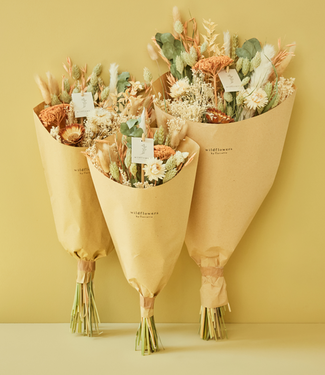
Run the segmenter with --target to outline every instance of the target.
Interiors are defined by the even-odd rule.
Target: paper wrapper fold
[[[151,317],[153,312],[153,300],[165,286],[173,270],[183,245],[187,226],[197,166],[199,146],[188,137],[181,144],[180,150],[191,154],[197,153],[193,161],[183,168],[178,175],[168,182],[160,186],[144,189],[133,188],[122,185],[110,179],[93,166],[90,160],[88,160],[90,170],[100,204],[126,279],[141,295],[141,312],[143,317]],[[108,141],[112,143],[114,138],[109,136]]]
[[[64,145],[54,139],[44,127],[38,117],[38,115],[43,108],[44,104],[41,104],[34,108],[34,118],[38,142],[46,180],[50,196],[56,229],[59,240],[63,247],[73,256],[78,259],[90,261],[94,261],[107,255],[113,248],[112,242],[99,204],[90,174],[86,158],[81,152],[86,150],[83,148]],[[88,271],[81,277],[80,270],[78,266],[78,279],[89,279]],[[93,274],[92,270],[89,274]]]
[[[200,155],[197,175],[185,242],[190,255],[201,268],[210,267],[223,268],[226,264],[269,191],[274,181],[279,165],[295,97],[295,93],[279,105],[262,115],[246,120],[229,124],[211,124],[188,121],[188,136],[197,142],[200,147]],[[205,307],[218,307],[228,304],[225,279],[222,275],[207,275],[202,273],[201,303]],[[156,116],[158,126],[163,122],[172,117],[156,106]],[[155,88],[154,92],[162,92],[159,80],[154,83]]]

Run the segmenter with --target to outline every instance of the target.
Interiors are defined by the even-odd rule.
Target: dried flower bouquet
[[[211,21],[204,20],[205,36],[202,44],[195,19],[182,23],[178,8],[173,9],[174,21],[174,33],[157,33],[153,39],[163,60],[168,64],[169,72],[154,82],[152,91],[156,94],[155,105],[158,126],[187,127],[189,136],[200,145],[200,156],[197,176],[185,242],[190,255],[200,268],[202,276],[201,299],[201,321],[200,336],[204,339],[217,339],[227,337],[224,319],[225,308],[229,306],[223,269],[270,189],[273,183],[280,161],[295,96],[294,78],[285,79],[282,75],[293,55],[295,43],[282,48],[279,41],[278,52],[269,44],[262,46],[256,38],[245,41],[240,48],[238,36],[225,32],[222,47],[217,42],[216,25]],[[239,79],[239,85],[235,90],[221,82],[221,77],[228,74]],[[193,23],[192,34],[188,33],[189,23]]]
[[[94,188],[86,158],[82,153],[98,139],[103,139],[117,131],[122,123],[137,116],[145,104],[150,107],[150,97],[146,100],[147,88],[131,79],[129,72],[118,73],[118,64],[110,64],[110,84],[106,87],[101,76],[102,68],[100,64],[96,65],[89,77],[86,78],[87,66],[80,68],[69,59],[64,67],[70,77],[63,76],[61,89],[52,74],[47,72],[48,84],[36,75],[36,80],[45,102],[34,108],[34,117],[38,141],[52,206],[58,238],[64,248],[78,260],[78,268],[76,290],[71,315],[70,327],[72,332],[81,332],[92,337],[94,329],[98,332],[99,317],[94,296],[93,283],[96,261],[114,249]],[[72,97],[72,93],[87,93],[91,92],[94,108],[86,117],[76,120]]]
[[[166,128],[149,129],[144,112],[138,120],[121,125],[121,134],[109,137],[105,140],[97,143],[87,151],[89,166],[99,201],[125,276],[130,285],[140,293],[141,322],[136,335],[136,348],[140,346],[142,355],[159,351],[158,337],[154,317],[154,301],[169,279],[180,253],[184,240],[197,167],[199,146],[187,136],[184,141],[179,141],[186,136],[178,130],[178,141],[174,132],[172,148],[170,143],[171,135]],[[154,139],[154,158],[146,161],[143,165],[132,163],[131,158],[132,138],[143,137]]]

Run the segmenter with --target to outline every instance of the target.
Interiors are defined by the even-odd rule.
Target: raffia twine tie
[[[209,276],[218,278],[219,277],[223,277],[223,267],[218,268],[216,267],[200,267],[201,272],[202,276]]]
[[[154,307],[155,297],[151,298],[152,297],[143,297],[140,293],[140,301],[141,317],[146,318],[148,318],[154,315]]]
[[[209,308],[214,308],[225,305],[228,303],[225,280],[223,276],[223,267],[200,267],[201,272],[202,276],[202,282],[200,291],[201,299],[201,306]]]
[[[95,261],[90,261],[78,259],[77,274],[77,283],[86,284],[90,281],[93,280],[95,271]]]

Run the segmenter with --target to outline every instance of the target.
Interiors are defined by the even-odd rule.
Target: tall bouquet
[[[224,42],[221,47],[217,43],[216,25],[211,21],[204,21],[205,35],[201,45],[195,18],[182,24],[178,11],[174,9],[174,33],[156,34],[153,39],[162,57],[171,70],[153,84],[156,95],[155,106],[158,125],[186,127],[188,135],[200,145],[200,156],[197,176],[185,242],[190,255],[200,268],[202,276],[201,299],[201,321],[200,336],[204,339],[218,339],[226,336],[224,315],[228,300],[223,269],[270,189],[273,183],[280,161],[295,96],[294,79],[286,79],[281,75],[293,56],[294,43],[282,49],[279,41],[279,52],[270,44],[263,45],[255,38],[245,41],[240,48],[238,35],[230,36],[229,32],[224,32]],[[190,37],[187,32],[189,23],[193,23],[193,33]]]
[[[140,347],[142,354],[155,352],[159,350],[158,336],[154,318],[154,301],[169,279],[180,253],[184,241],[191,201],[197,165],[199,147],[195,142],[188,138],[181,142],[176,150],[169,146],[170,134],[161,127],[153,135],[152,130],[145,126],[145,114],[137,122],[129,121],[121,126],[121,134],[109,137],[88,150],[88,162],[99,201],[125,276],[130,285],[140,293],[141,321],[136,337],[136,347]],[[153,157],[141,156],[143,151],[147,152],[152,147]],[[140,153],[136,150],[140,143]],[[140,158],[132,162],[132,158]],[[184,138],[183,133],[180,138]]]
[[[110,72],[111,74],[110,85],[106,87],[100,75],[102,70],[101,64],[96,65],[87,80],[85,76],[87,67],[81,69],[68,58],[65,68],[69,77],[62,76],[62,90],[51,73],[47,73],[48,84],[37,76],[36,81],[42,93],[44,102],[34,108],[34,117],[39,147],[51,201],[58,238],[62,245],[78,262],[76,291],[71,314],[70,328],[72,332],[80,332],[92,336],[94,328],[98,331],[99,316],[94,295],[93,282],[96,261],[113,250],[113,244],[104,219],[96,194],[85,157],[82,153],[97,139],[102,139],[116,132],[121,122],[136,116],[138,110],[142,109],[144,98],[137,93],[138,89],[144,89],[139,83],[131,80],[128,72],[118,75],[118,65],[111,64]],[[83,117],[77,118],[77,108],[79,99],[94,108],[88,112],[83,112]],[[71,100],[76,93],[76,101]]]

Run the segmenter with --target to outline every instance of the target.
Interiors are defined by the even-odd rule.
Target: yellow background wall
[[[279,171],[273,187],[226,267],[225,273],[233,312],[227,315],[228,322],[325,322],[325,211],[324,138],[325,134],[324,111],[324,9],[321,1],[311,0],[307,4],[291,0],[275,0],[267,4],[258,0],[210,1],[142,1],[66,1],[14,0],[10,2],[2,2],[0,11],[1,59],[1,191],[0,322],[68,322],[74,293],[76,273],[76,261],[65,252],[57,240],[51,208],[37,144],[31,109],[43,100],[33,79],[35,72],[44,77],[49,69],[59,80],[64,72],[62,65],[68,55],[78,65],[89,64],[89,72],[99,61],[104,67],[104,79],[108,82],[109,63],[115,62],[120,65],[120,71],[128,70],[142,82],[143,67],[148,66],[157,78],[157,69],[146,53],[146,45],[156,32],[170,32],[172,25],[171,10],[174,5],[178,5],[184,20],[189,18],[189,12],[196,17],[201,31],[203,18],[210,18],[218,24],[217,32],[228,31],[239,33],[241,42],[252,37],[276,45],[279,36],[284,44],[297,41],[296,55],[286,73],[286,77],[295,76],[298,92]],[[168,285],[157,299],[155,319],[159,322],[198,322],[200,277],[198,268],[188,256],[185,247]],[[139,305],[137,292],[128,285],[123,275],[115,253],[98,262],[95,283],[98,304],[102,322],[134,322],[139,320]]]

